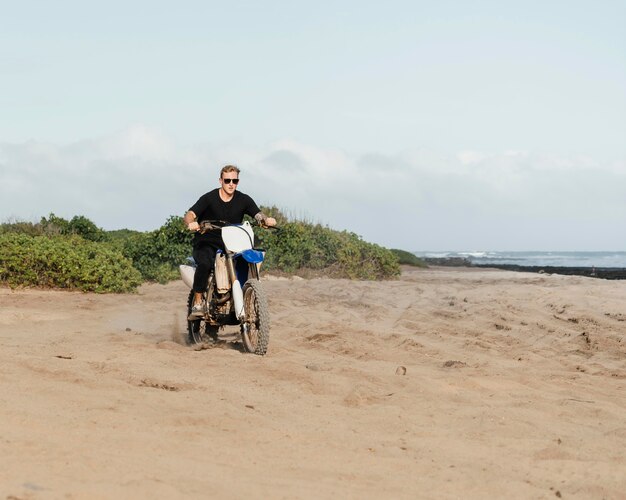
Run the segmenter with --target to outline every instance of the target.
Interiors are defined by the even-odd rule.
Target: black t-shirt
[[[241,223],[245,214],[254,217],[260,210],[252,198],[244,193],[235,191],[232,199],[228,202],[224,202],[219,195],[219,187],[200,197],[198,200],[189,210],[196,214],[198,223],[205,220],[220,220],[235,224]],[[194,245],[202,241],[210,242],[223,246],[220,231],[210,231],[204,234],[196,233],[194,240]]]

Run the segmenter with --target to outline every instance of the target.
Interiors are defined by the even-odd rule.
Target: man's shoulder
[[[251,197],[243,192],[239,191],[235,191],[234,196],[242,200],[247,199],[251,199]]]
[[[256,203],[252,197],[242,192],[237,191],[241,196],[239,203],[240,203],[244,205],[250,209],[252,209],[256,210],[257,208]]]
[[[199,201],[208,202],[214,201],[220,198],[218,193],[219,189],[214,189],[202,195],[199,199]]]
[[[196,202],[191,208],[190,210],[196,209],[197,210],[203,210],[209,204],[213,203],[219,196],[217,192],[218,188],[208,192],[200,196],[200,197]]]
[[[213,197],[218,196],[219,188],[216,188],[204,194],[203,197]]]

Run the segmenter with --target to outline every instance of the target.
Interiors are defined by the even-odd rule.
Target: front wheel
[[[266,296],[260,281],[253,279],[249,279],[245,284],[243,288],[243,296],[245,312],[245,317],[241,327],[243,344],[246,351],[259,355],[265,355],[268,347],[270,326],[269,309]]]

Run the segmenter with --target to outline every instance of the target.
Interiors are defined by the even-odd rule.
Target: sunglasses
[[[224,178],[222,179],[225,184],[230,184],[231,182],[236,185],[239,183],[239,179],[238,178],[232,179],[228,178]]]

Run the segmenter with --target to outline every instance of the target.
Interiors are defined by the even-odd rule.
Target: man
[[[224,249],[224,244],[219,231],[209,231],[204,234],[198,232],[200,228],[198,221],[211,220],[218,220],[236,224],[241,223],[245,214],[249,215],[265,226],[276,226],[276,220],[263,214],[250,196],[237,191],[240,169],[233,165],[226,165],[221,169],[219,181],[221,187],[204,194],[188,211],[184,217],[184,221],[190,231],[196,232],[194,238],[192,255],[197,265],[193,283],[194,299],[191,315],[197,317],[203,316],[202,303],[202,294],[206,291],[210,270],[213,268],[217,249]]]

